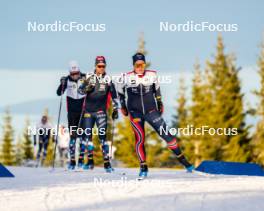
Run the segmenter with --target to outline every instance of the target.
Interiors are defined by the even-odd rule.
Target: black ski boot
[[[189,163],[183,154],[179,154],[181,155],[177,156],[178,159],[181,164],[186,168],[187,172],[192,173],[193,170],[195,169],[193,165]]]
[[[74,170],[76,165],[76,161],[74,160],[70,160],[68,167],[68,170]]]
[[[110,173],[114,171],[114,170],[111,165],[109,158],[108,159],[104,159],[104,168],[107,173]]]
[[[140,169],[139,176],[140,180],[142,177],[142,179],[147,177],[148,171],[148,167],[146,163],[144,162],[140,164]]]
[[[94,167],[94,162],[93,157],[88,157],[88,162],[87,163],[83,165],[83,169],[86,170],[92,170]]]

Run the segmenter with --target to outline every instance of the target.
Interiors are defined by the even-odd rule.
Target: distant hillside
[[[49,99],[44,99],[28,101],[21,103],[10,105],[9,107],[11,110],[12,114],[24,114],[37,115],[41,113],[42,113],[45,108],[48,108],[50,115],[57,115],[58,110],[59,106],[59,98],[51,98]],[[64,104],[62,113],[63,112],[66,112],[65,100],[63,100],[63,104]],[[0,107],[0,112],[4,112],[6,108],[7,107]]]

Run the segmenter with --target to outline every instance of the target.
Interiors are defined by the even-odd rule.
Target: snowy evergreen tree
[[[261,46],[261,52],[258,61],[258,66],[259,70],[258,71],[260,77],[261,87],[260,85],[260,90],[256,91],[255,90],[255,94],[259,97],[260,102],[257,110],[257,114],[258,114],[260,118],[259,122],[258,122],[252,139],[253,151],[253,157],[254,161],[264,166],[264,40]]]
[[[15,146],[15,153],[16,165],[20,165],[19,166],[23,163],[23,151],[22,147],[23,147],[22,139],[19,137]]]
[[[15,152],[13,144],[14,140],[14,131],[11,122],[12,120],[10,112],[8,108],[7,108],[5,112],[4,120],[3,123],[4,123],[3,128],[3,133],[1,151],[1,163],[3,163],[5,165],[14,165],[15,163]]]
[[[32,160],[34,158],[34,154],[33,143],[31,137],[30,133],[29,135],[28,132],[28,128],[30,125],[30,121],[27,117],[25,124],[26,122],[25,127],[23,133],[23,146],[22,144],[23,152],[23,159],[27,161],[30,160]]]
[[[210,159],[232,161],[248,161],[250,154],[248,148],[249,143],[248,134],[248,129],[245,124],[245,114],[243,108],[243,95],[241,92],[241,88],[240,81],[238,77],[238,70],[233,59],[228,55],[224,55],[224,47],[222,37],[218,36],[217,52],[213,62],[208,62],[207,67],[209,79],[209,83],[212,99],[212,106],[209,115],[213,117],[211,124],[215,129],[220,128],[237,128],[238,135],[216,135],[212,136],[210,150],[213,156]]]

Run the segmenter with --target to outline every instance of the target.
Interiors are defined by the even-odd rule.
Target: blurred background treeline
[[[167,123],[172,127],[181,128],[191,125],[196,128],[204,126],[208,126],[212,128],[237,128],[239,134],[235,135],[202,135],[180,136],[178,139],[184,152],[191,162],[197,165],[204,160],[216,160],[242,162],[254,162],[264,166],[264,43],[260,47],[260,52],[256,61],[260,82],[260,90],[252,90],[259,100],[258,107],[248,107],[245,103],[239,76],[239,72],[241,68],[236,62],[236,55],[226,52],[224,42],[222,36],[218,34],[216,49],[212,49],[213,57],[205,61],[193,61],[193,76],[191,90],[191,97],[187,97],[186,90],[186,82],[184,78],[179,78],[179,86],[172,98],[177,97],[177,106],[171,116],[173,116],[172,121]],[[20,134],[18,139],[14,137],[14,130],[12,124],[12,116],[8,108],[7,108],[4,116],[0,141],[0,162],[6,165],[22,165],[31,160],[35,159],[33,143],[33,138],[27,134],[27,128],[30,124],[29,118],[25,120],[24,132]],[[117,165],[131,167],[138,166],[138,162],[134,147],[135,145],[134,135],[128,118],[122,116],[115,124],[113,129],[113,123],[109,117],[108,124],[108,137],[109,141],[113,141],[115,150],[114,159]],[[147,160],[150,167],[176,167],[178,164],[174,155],[167,149],[166,145],[150,127],[146,124],[146,142]],[[96,146],[95,156],[97,164],[102,164],[101,150],[96,136],[94,142]],[[48,166],[52,164],[53,143],[51,139],[49,146],[45,165]],[[146,54],[144,37],[141,35],[139,41],[138,51]],[[252,116],[259,121],[255,126],[249,125],[246,121],[246,116]],[[146,65],[151,68],[151,61]]]

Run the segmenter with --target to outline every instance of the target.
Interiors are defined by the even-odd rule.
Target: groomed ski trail
[[[94,210],[156,210],[179,210],[183,211],[188,210],[237,210],[241,211],[246,210],[264,210],[264,177],[230,176],[216,175],[212,176],[187,173],[183,170],[150,169],[148,179],[139,182],[137,181],[138,173],[138,169],[124,169],[116,168],[114,173],[106,173],[103,168],[96,168],[92,171],[78,172],[69,172],[62,169],[56,169],[51,173],[49,168],[36,168],[11,167],[7,168],[15,175],[15,178],[0,178],[0,211],[11,210]],[[125,175],[121,175],[124,171]]]

